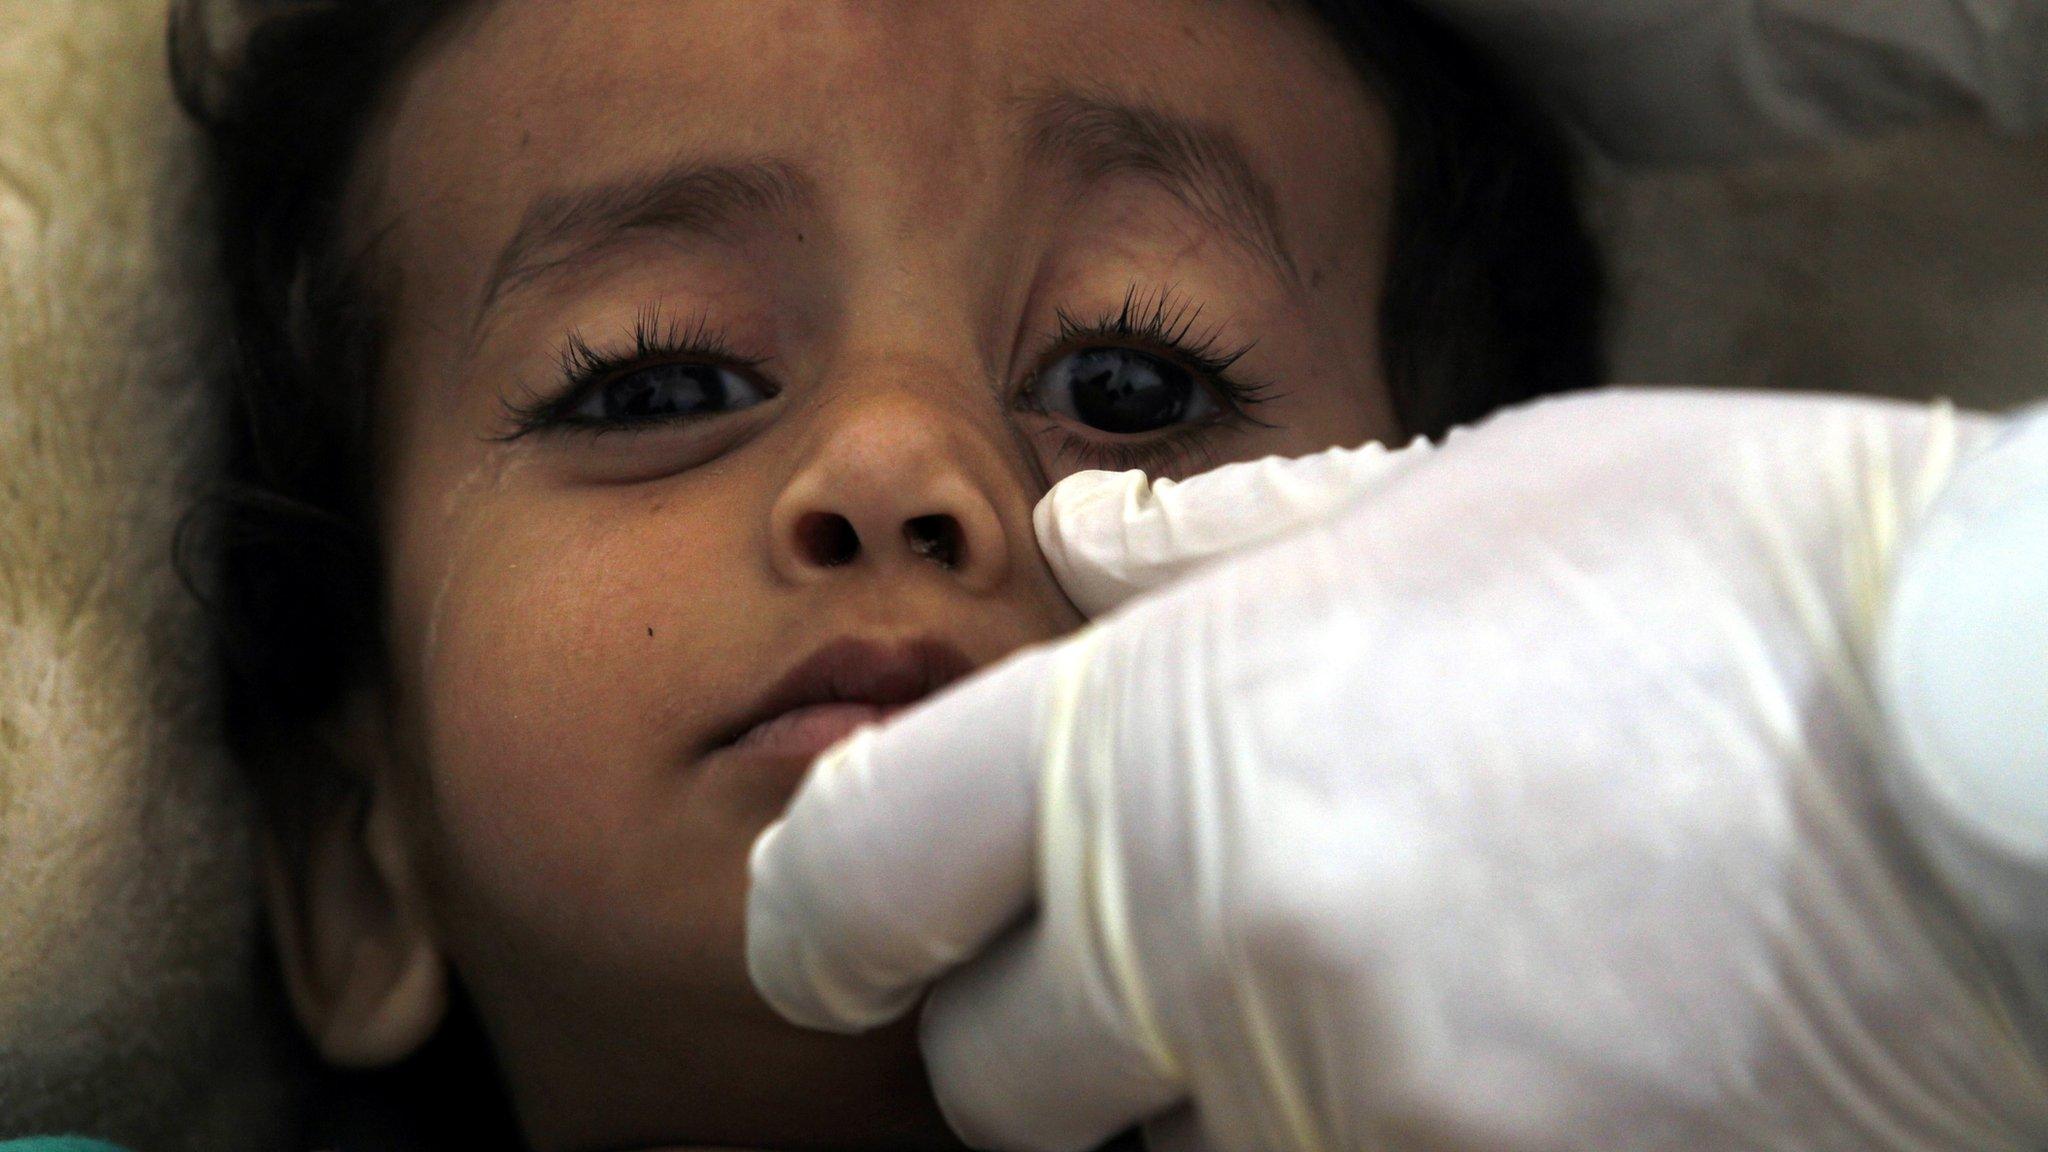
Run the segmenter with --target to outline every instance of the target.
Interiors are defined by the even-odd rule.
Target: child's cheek
[[[745,623],[773,619],[777,605],[743,559],[751,553],[735,515],[693,515],[695,504],[731,509],[743,493],[567,489],[502,476],[453,488],[446,517],[426,517],[393,565],[397,657],[409,671],[410,715],[426,757],[443,856],[457,886],[498,920],[557,939],[619,946],[618,961],[703,940],[706,918],[728,918],[726,890],[738,891],[746,848],[763,820],[746,796],[710,786],[692,769],[700,739],[743,695],[761,656]]]

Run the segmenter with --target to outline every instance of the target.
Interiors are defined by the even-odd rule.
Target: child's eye
[[[718,333],[701,320],[687,326],[665,320],[657,309],[648,308],[636,318],[630,349],[598,350],[572,332],[561,353],[562,384],[552,394],[521,403],[508,400],[504,406],[511,429],[502,439],[512,440],[536,433],[566,430],[591,432],[626,431],[725,415],[756,406],[777,394],[754,371],[765,361],[738,355]]]
[[[595,427],[619,427],[722,414],[748,408],[769,398],[763,389],[738,371],[714,364],[670,362],[631,370],[594,382],[581,392],[559,416],[562,423]]]
[[[1086,468],[1169,470],[1206,455],[1209,439],[1246,426],[1266,427],[1250,411],[1273,395],[1265,384],[1242,378],[1232,370],[1251,345],[1222,346],[1217,330],[1196,331],[1201,308],[1168,288],[1147,294],[1133,287],[1120,305],[1089,324],[1060,311],[1058,331],[1037,361],[1043,366],[1022,384],[1014,402],[1020,411],[1060,419],[1041,431],[1062,463]]]
[[[1110,434],[1132,435],[1148,433],[1212,417],[1220,410],[1214,397],[1186,368],[1140,350],[1121,347],[1095,347],[1072,351],[1053,361],[1034,382],[1035,401],[1047,414],[1067,417],[1090,428]]]

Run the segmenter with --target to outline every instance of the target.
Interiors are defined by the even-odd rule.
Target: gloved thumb
[[[1077,473],[1054,486],[1035,508],[1034,524],[1040,548],[1069,598],[1092,619],[1139,595],[1174,581],[1209,562],[1281,536],[1337,512],[1427,454],[1432,445],[1420,437],[1408,447],[1391,450],[1376,441],[1359,448],[1338,448],[1302,458],[1272,457],[1229,465],[1180,481],[1150,478],[1142,471]]]

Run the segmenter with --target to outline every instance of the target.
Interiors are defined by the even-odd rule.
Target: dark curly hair
[[[172,23],[173,62],[180,96],[207,133],[217,160],[223,257],[239,321],[240,369],[231,379],[230,488],[210,505],[208,542],[220,575],[217,615],[227,661],[229,734],[274,812],[300,804],[320,783],[289,775],[263,748],[331,714],[350,687],[377,682],[383,663],[370,407],[380,330],[376,270],[345,251],[340,206],[368,122],[398,72],[426,38],[471,0],[240,0],[244,29],[225,50],[213,45],[205,17],[221,0],[179,0]],[[1378,324],[1396,411],[1410,432],[1433,434],[1530,397],[1598,384],[1602,273],[1578,208],[1572,152],[1532,102],[1515,93],[1471,46],[1401,0],[1299,0],[1319,18],[1390,113],[1395,132],[1396,182],[1389,272]]]

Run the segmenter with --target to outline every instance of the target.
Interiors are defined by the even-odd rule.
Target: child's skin
[[[882,3],[811,0],[504,0],[460,17],[416,63],[377,126],[352,184],[348,220],[379,274],[386,334],[376,406],[392,668],[339,740],[374,781],[368,822],[323,837],[303,888],[278,885],[281,940],[296,1009],[331,1060],[370,1064],[402,1056],[441,1019],[449,967],[474,997],[528,1136],[537,1148],[946,1144],[905,1028],[855,1040],[808,1034],[780,1023],[750,991],[740,949],[746,853],[822,745],[888,705],[1080,622],[1037,556],[1028,514],[1050,479],[1096,463],[1166,471],[1394,436],[1374,322],[1385,261],[1391,142],[1381,113],[1318,25],[1276,4],[1174,0]],[[1141,335],[1054,348],[1062,310],[1083,326],[1112,315],[1133,294],[1200,314],[1188,337],[1245,354],[1228,374],[1272,386],[1248,422],[1200,400],[1186,423],[1132,435],[1102,432],[1059,410],[1057,360],[1076,348],[1156,346]],[[542,407],[562,393],[562,349],[574,334],[600,355],[630,355],[637,318],[653,308],[652,337],[705,328],[752,365],[634,377],[671,406],[714,379],[742,402],[694,419],[607,430],[521,428],[509,409]],[[826,645],[846,637],[875,644],[852,663],[906,672],[871,705],[813,709],[743,748],[724,745],[760,716],[764,692]],[[508,264],[506,250],[543,199],[715,164],[750,166],[680,188],[738,190],[714,205],[679,195],[624,231],[592,214]],[[1210,171],[1181,173],[1120,105],[1187,122]]]

